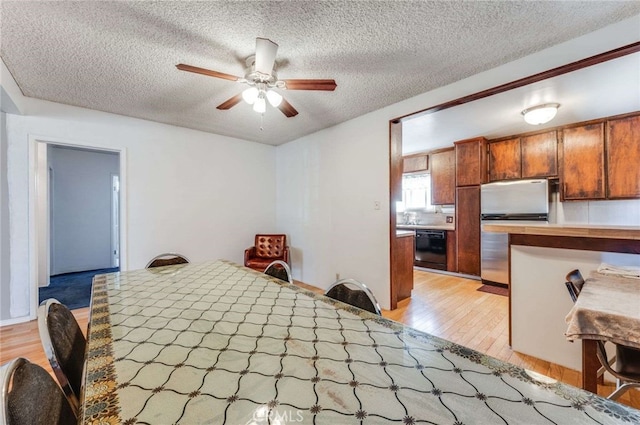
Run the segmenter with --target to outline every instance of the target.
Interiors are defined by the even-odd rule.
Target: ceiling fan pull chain
[[[261,119],[260,130],[263,131],[264,117],[264,113],[261,114]]]

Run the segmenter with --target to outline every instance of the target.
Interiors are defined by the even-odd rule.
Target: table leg
[[[597,374],[600,364],[596,354],[597,346],[597,341],[589,339],[582,339],[582,388],[595,394],[597,394],[597,383],[598,379]]]

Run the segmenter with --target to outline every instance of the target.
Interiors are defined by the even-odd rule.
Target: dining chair
[[[291,272],[289,265],[285,262],[281,260],[275,260],[268,265],[264,271],[265,274],[275,277],[279,279],[287,282],[293,284],[293,280]]]
[[[0,424],[5,425],[71,425],[77,423],[76,416],[64,394],[46,370],[24,358],[17,358],[0,367]]]
[[[616,348],[616,354],[611,358],[608,357],[605,345],[606,341],[596,340],[597,344],[596,352],[598,359],[602,366],[598,371],[598,378],[603,374],[605,370],[616,378],[616,390],[606,398],[616,400],[628,390],[635,387],[640,387],[640,349],[635,348],[619,344],[614,344]],[[567,274],[565,284],[572,299],[575,304],[585,282],[579,270],[575,269]],[[613,366],[615,363],[615,370]]]
[[[375,297],[369,288],[364,284],[353,279],[340,279],[331,285],[325,293],[325,296],[351,305],[381,316],[381,309]]]
[[[78,415],[82,378],[85,358],[86,340],[74,316],[68,308],[55,299],[51,298],[42,302],[38,309],[38,329],[42,345],[47,358],[62,390],[75,414]]]
[[[175,253],[164,253],[153,257],[145,267],[146,268],[152,268],[172,265],[183,264],[189,263],[189,260],[183,255]]]

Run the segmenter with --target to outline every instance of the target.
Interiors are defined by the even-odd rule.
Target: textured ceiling
[[[490,2],[468,1],[261,1],[243,2],[147,1],[55,2],[1,1],[0,55],[26,96],[201,130],[269,144],[278,145],[513,60],[640,13],[640,2],[592,1],[500,1]],[[239,76],[244,74],[244,60],[255,51],[255,37],[267,37],[280,45],[277,56],[279,78],[334,78],[338,86],[335,92],[293,91],[281,92],[300,114],[290,119],[268,106],[261,131],[261,117],[243,102],[226,112],[214,107],[243,90],[243,86],[234,82],[178,71],[174,65],[184,63]]]

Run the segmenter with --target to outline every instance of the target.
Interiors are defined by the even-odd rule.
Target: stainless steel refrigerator
[[[488,183],[481,186],[481,226],[487,223],[497,224],[501,223],[512,224],[516,223],[521,224],[548,222],[549,208],[549,185],[547,179],[534,179],[532,180],[523,180]],[[509,284],[508,254],[508,235],[504,233],[481,232],[481,277],[484,282],[488,283]]]

